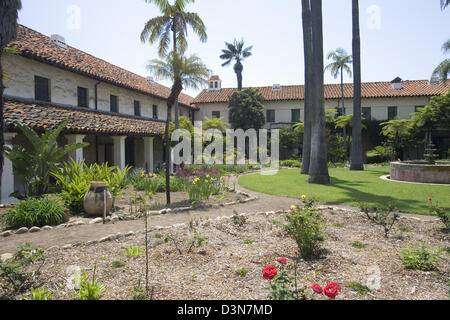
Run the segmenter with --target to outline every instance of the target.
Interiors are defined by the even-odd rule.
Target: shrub
[[[81,300],[99,300],[100,297],[105,288],[104,286],[98,283],[96,278],[95,277],[95,267],[94,269],[94,274],[92,278],[92,280],[90,280],[85,270],[83,270],[80,281],[80,288],[79,292],[75,294],[75,297],[77,297]]]
[[[53,294],[43,287],[36,289],[31,288],[31,297],[28,299],[24,299],[27,300],[37,300],[35,301],[42,300],[53,300]]]
[[[51,199],[44,197],[39,199],[33,198],[29,198],[21,202],[8,210],[4,217],[6,223],[13,228],[18,228],[25,227],[30,228],[34,226],[40,227],[48,225],[58,225],[64,222],[64,214],[65,208],[62,202],[57,200]]]
[[[423,245],[410,246],[406,248],[401,249],[400,256],[406,268],[409,269],[427,271],[432,271],[437,270],[437,262],[440,257],[438,253],[434,251],[429,250]]]
[[[147,300],[148,298],[144,288],[139,285],[133,288],[133,295],[132,300]]]
[[[117,167],[111,167],[106,163],[101,165],[95,164],[90,166],[86,166],[84,160],[79,164],[72,159],[68,163],[64,163],[63,168],[52,171],[52,175],[56,180],[56,185],[60,192],[66,204],[71,210],[74,213],[81,213],[83,210],[84,197],[90,187],[92,181],[105,181],[111,193],[114,202],[115,198],[123,192],[127,185],[126,173],[132,168],[127,166],[124,170],[121,170]]]
[[[40,196],[48,192],[50,184],[49,179],[51,175],[51,171],[56,170],[61,159],[72,151],[88,146],[90,144],[84,143],[73,144],[62,147],[58,147],[58,137],[68,121],[63,121],[53,129],[47,131],[40,136],[33,130],[28,127],[16,124],[20,128],[32,147],[30,151],[21,146],[17,145],[11,147],[5,147],[5,155],[13,164],[14,175],[23,183],[25,196]]]
[[[389,205],[387,210],[379,208],[371,208],[374,212],[372,213],[367,203],[363,202],[359,204],[361,211],[365,213],[368,220],[375,224],[382,226],[384,229],[384,236],[387,238],[390,231],[394,225],[399,219],[400,215],[394,212],[395,208],[392,203],[387,204]]]
[[[221,182],[218,178],[214,178],[208,175],[204,177],[196,177],[188,187],[189,199],[195,201],[207,200],[213,195],[218,195],[221,191],[223,187]]]
[[[287,222],[282,226],[286,231],[296,242],[301,255],[305,259],[310,259],[318,255],[321,251],[320,244],[324,241],[323,228],[323,220],[322,216],[316,208],[312,207],[307,207],[305,208],[299,208],[292,210],[286,214],[285,221]]]
[[[145,248],[137,246],[131,246],[127,248],[126,252],[125,252],[128,257],[138,257],[143,253],[145,252]]]
[[[153,194],[166,191],[165,180],[165,173],[161,171],[160,175],[151,173],[147,174],[143,171],[136,171],[128,178],[128,182],[133,186],[135,190],[139,191],[143,191],[150,192]],[[187,178],[180,176],[173,176],[170,180],[170,186],[171,192],[179,192],[186,191],[187,187]]]
[[[383,144],[385,145],[378,146],[374,148],[374,149],[367,152],[366,156],[366,162],[370,164],[375,163],[382,163],[395,160],[397,159],[397,153],[394,147],[390,146],[391,145]]]
[[[445,228],[445,231],[450,231],[450,212],[448,209],[444,207],[440,207],[437,203],[433,203],[433,202],[432,198],[428,198],[431,203],[430,208],[430,212],[432,215],[436,215],[439,217]]]
[[[290,159],[292,160],[286,160],[280,161],[280,166],[283,167],[290,167],[301,168],[302,166],[302,162],[298,160],[294,160]]]

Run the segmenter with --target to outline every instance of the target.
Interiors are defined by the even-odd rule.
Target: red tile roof
[[[372,82],[362,83],[362,98],[376,98],[399,97],[430,96],[440,95],[446,93],[450,88],[450,80],[445,84],[430,85],[427,80],[419,80],[415,81],[402,81],[403,88],[399,90],[392,89],[390,82]],[[282,86],[280,91],[273,91],[271,87],[261,87],[257,88],[260,94],[268,101],[304,100],[304,85],[291,86]],[[208,92],[207,90],[203,90],[194,100],[194,104],[198,105],[206,103],[227,103],[232,94],[238,90],[234,88],[227,88],[219,91]],[[324,89],[325,99],[341,99],[341,88],[340,84],[325,85]],[[346,98],[353,98],[353,84],[344,84],[344,94]]]
[[[92,134],[124,135],[139,136],[163,136],[165,125],[164,121],[157,121],[148,119],[136,118],[132,116],[120,115],[115,115],[105,112],[86,109],[57,106],[51,104],[37,103],[15,100],[5,99],[4,108],[4,113],[5,127],[11,131],[17,131],[16,123],[28,126],[37,131],[42,131],[55,127],[64,120],[68,121],[63,131],[67,133]]]
[[[62,49],[52,43],[50,38],[36,31],[19,24],[17,40],[10,44],[18,49],[18,53],[22,56],[42,62],[73,72],[115,85],[159,98],[166,99],[170,94],[171,89],[156,83],[152,86],[145,78],[123,69],[68,45],[66,50]],[[186,106],[192,107],[191,105],[193,98],[182,93],[179,98],[180,103]]]

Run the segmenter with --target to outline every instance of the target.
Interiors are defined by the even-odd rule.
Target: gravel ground
[[[323,285],[331,281],[339,282],[344,290],[336,299],[403,299],[449,299],[449,235],[443,233],[438,219],[422,219],[415,217],[402,217],[386,240],[381,228],[368,222],[364,215],[348,209],[329,210],[325,207],[322,211],[326,222],[326,239],[324,246],[327,252],[321,259],[300,263],[301,274],[306,285],[316,282]],[[269,295],[268,282],[262,278],[262,268],[267,265],[277,265],[276,259],[283,256],[290,258],[297,246],[272,220],[282,220],[283,213],[254,213],[246,213],[247,222],[240,226],[234,223],[230,218],[222,217],[215,219],[199,218],[190,222],[207,238],[207,243],[187,254],[192,232],[189,223],[161,230],[150,230],[150,283],[155,286],[153,298],[158,300],[249,299],[265,299]],[[131,245],[144,246],[144,234],[140,233],[134,236],[114,241],[67,249],[52,249],[47,252],[48,257],[39,278],[54,295],[54,299],[70,299],[75,292],[66,288],[67,267],[77,266],[91,274],[96,264],[96,276],[106,288],[101,299],[131,299],[132,289],[140,280],[142,284],[145,278],[145,257],[129,258],[123,252]],[[424,242],[432,249],[447,248],[441,252],[438,271],[430,272],[409,270],[404,267],[398,254],[400,249],[418,242]],[[362,295],[349,288],[349,282],[364,283],[379,270],[380,288]],[[177,251],[173,243],[166,243],[154,236],[158,233],[174,235],[183,254]],[[111,261],[124,261],[126,266],[120,268],[112,268]],[[354,248],[351,243],[357,240],[367,245],[361,249]],[[235,271],[244,267],[248,272],[244,277],[238,276]],[[252,240],[253,244],[244,244],[244,240]]]

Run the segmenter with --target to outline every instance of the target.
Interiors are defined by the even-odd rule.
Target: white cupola
[[[221,81],[219,77],[220,76],[215,75],[211,77],[208,82],[208,91],[220,91],[221,89]]]

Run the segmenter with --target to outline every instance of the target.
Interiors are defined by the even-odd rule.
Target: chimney
[[[153,77],[148,77],[146,78],[148,83],[152,86],[156,85],[155,84],[155,82]]]
[[[391,81],[391,85],[392,89],[397,90],[401,90],[402,88],[402,79],[400,77],[396,77],[395,79]]]
[[[221,81],[219,77],[220,76],[214,75],[209,79],[208,84],[208,90],[209,92],[220,91],[221,89]]]
[[[66,45],[64,37],[61,36],[56,34],[52,34],[54,35],[51,35],[51,42],[53,43],[60,48],[66,50],[67,48],[67,43]]]
[[[272,87],[272,91],[281,91],[281,85],[279,84],[274,84]]]

